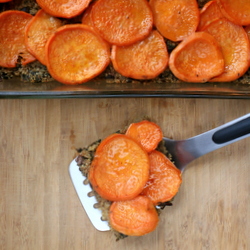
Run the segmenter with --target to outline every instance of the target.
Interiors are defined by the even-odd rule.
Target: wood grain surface
[[[0,250],[62,250],[66,249],[97,250],[107,249],[112,250],[161,250],[165,249],[188,250],[210,249],[217,250],[246,250],[250,248],[250,138],[235,143],[204,156],[192,163],[183,174],[183,184],[175,199],[172,207],[168,207],[162,212],[160,224],[155,232],[142,237],[130,237],[116,242],[112,232],[99,232],[92,226],[79,201],[68,173],[68,166],[76,154],[75,149],[86,146],[97,139],[102,138],[125,126],[146,116],[150,117],[162,127],[165,136],[177,139],[184,139],[206,131],[245,114],[250,112],[250,100],[194,99],[149,98],[127,99],[94,99],[0,100],[0,191]]]

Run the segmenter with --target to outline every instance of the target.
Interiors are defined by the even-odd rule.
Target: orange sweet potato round
[[[46,60],[48,69],[53,78],[62,83],[72,85],[80,84],[86,82],[95,77],[105,70],[110,61],[110,50],[106,43],[91,27],[81,24],[72,24],[70,25],[65,25],[59,28],[49,39],[46,45]]]
[[[109,211],[110,223],[112,227],[119,232],[131,236],[141,236],[154,231],[157,226],[159,221],[159,217],[157,212],[152,202],[148,197],[144,196],[138,196],[132,200],[124,201],[117,201],[112,204]]]
[[[30,52],[32,54],[43,64],[46,65],[45,46],[50,36],[61,26],[62,26],[62,22],[61,20],[50,15],[45,12],[41,8],[26,26],[25,33],[25,43],[27,48]]]
[[[237,79],[243,75],[248,70],[249,66],[250,56],[249,58],[250,52],[250,46],[248,37],[243,27],[239,25],[235,24],[231,22],[225,18],[217,19],[205,27],[203,31],[207,32],[214,37],[220,46],[223,54],[225,64],[225,68],[223,73],[217,76],[210,80],[216,82],[228,82],[233,81]]]
[[[163,133],[160,127],[155,123],[147,120],[144,120],[139,122],[130,124],[126,132],[126,135],[131,138],[138,142],[148,153],[152,151],[157,148],[158,144],[162,141],[163,137]]]
[[[108,42],[119,46],[128,45],[132,44],[147,37],[152,29],[153,23],[153,19],[152,12],[147,1],[145,0],[98,0],[94,5],[92,11],[92,17],[93,23],[96,28],[102,37]]]
[[[162,35],[168,39],[174,41],[180,41],[187,37],[195,32],[199,22],[199,11],[198,7],[197,0],[164,0],[166,1],[158,0],[150,0],[150,3],[152,10],[154,18],[154,24]]]
[[[46,12],[51,15],[57,17],[67,18],[71,18],[80,14],[87,8],[91,0],[37,0],[38,5]]]
[[[30,20],[32,19],[32,15],[29,14],[22,11],[12,10],[8,10],[0,13],[0,45],[1,43],[0,50],[0,66],[5,67],[12,68],[16,66],[19,56],[21,59],[21,64],[25,65],[37,59],[29,53],[26,48],[25,43],[25,27]]]
[[[147,152],[135,141],[125,135],[119,134],[114,134],[109,136],[101,142],[96,151],[93,161],[92,161],[88,177],[94,190],[103,198],[112,201],[131,200],[141,193],[149,177],[149,160]]]
[[[112,47],[111,58],[115,70],[124,76],[136,79],[152,79],[156,77],[165,70],[168,64],[168,51],[164,39],[158,31],[154,30],[148,37],[131,45],[127,46],[117,46],[115,45]]]
[[[200,19],[199,24],[197,30],[201,31],[203,28],[212,22],[220,18],[224,17],[219,6],[218,5],[216,0],[212,0],[208,2],[203,6],[203,7],[200,12]]]
[[[196,32],[185,39],[171,52],[169,61],[169,65],[170,69],[176,77],[183,81],[190,82],[206,82],[212,78],[221,74],[224,72],[224,58],[220,47],[218,43],[215,38],[211,35],[205,32]]]
[[[219,5],[222,12],[225,17],[232,22],[239,25],[243,25],[245,26],[250,24],[250,1],[248,0],[242,0],[238,1],[234,0],[217,0],[218,5]]]
[[[158,205],[159,203],[163,203],[172,199],[177,193],[182,182],[181,171],[175,167],[175,165],[162,153],[156,150],[149,153],[150,166],[150,172],[149,179],[143,190],[142,194],[148,196],[152,201],[154,205]]]

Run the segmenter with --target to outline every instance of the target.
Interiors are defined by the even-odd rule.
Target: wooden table
[[[149,116],[161,126],[166,136],[181,140],[203,132],[250,112],[250,100],[195,99],[135,98],[131,99],[94,99],[0,100],[1,119],[0,124],[0,170],[0,250],[57,250],[72,249],[100,250],[104,249],[115,250],[156,250],[160,249],[193,250],[199,249],[218,250],[246,250],[250,248],[250,138],[235,143],[204,156],[192,163],[183,174],[183,183],[172,207],[167,207],[161,215],[161,221],[156,231],[143,237],[132,237],[116,242],[112,232],[99,232],[91,224],[77,197],[68,173],[68,166],[76,154],[75,149],[86,146],[97,139],[102,138],[134,121]]]

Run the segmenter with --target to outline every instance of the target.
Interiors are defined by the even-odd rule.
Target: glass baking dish
[[[77,98],[110,97],[186,97],[209,98],[233,98],[246,99],[250,98],[250,84],[243,84],[239,82],[215,83],[198,83],[176,82],[172,83],[167,81],[156,82],[148,81],[132,81],[124,83],[107,82],[105,79],[95,79],[84,84],[75,86],[65,85],[55,81],[44,83],[37,83],[23,82],[18,79],[13,78],[13,79],[0,81],[0,98]]]
[[[65,85],[55,81],[42,82],[36,83],[22,80],[18,77],[8,77],[8,81],[5,75],[0,76],[0,98],[79,98],[102,97],[188,97],[211,98],[233,98],[248,99],[250,96],[250,70],[241,78],[234,82],[220,83],[189,83],[180,81],[169,74],[168,70],[156,79],[152,80],[142,81],[121,78],[114,73],[110,67],[106,72],[95,79],[83,84],[75,86]],[[25,11],[29,10],[31,11],[34,6],[34,1],[28,1],[18,0],[0,5],[0,12],[7,9],[11,9],[17,6],[17,9]],[[207,0],[199,0],[200,6],[201,8]],[[22,72],[25,79],[29,76]]]

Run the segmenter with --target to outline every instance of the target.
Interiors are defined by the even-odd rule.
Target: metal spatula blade
[[[92,190],[91,186],[88,184],[84,184],[86,177],[83,176],[79,169],[79,165],[78,167],[75,158],[71,163],[69,167],[69,173],[74,186],[81,203],[85,210],[85,211],[92,223],[95,228],[100,231],[106,231],[110,230],[110,228],[107,221],[104,221],[101,219],[102,215],[101,210],[99,209],[94,208],[94,204],[98,203],[95,197],[96,196],[89,197],[88,195]]]
[[[199,157],[217,149],[250,136],[250,113],[246,115],[204,133],[188,139],[176,141],[168,138],[163,138],[167,151],[171,154],[175,163],[176,167],[183,171],[188,164]],[[86,178],[81,173],[77,164],[76,160],[73,160],[69,167],[69,172],[74,186],[80,200],[88,216],[94,227],[98,230],[102,231],[106,231],[110,230],[110,228],[107,221],[101,220],[102,215],[100,210],[93,207],[97,202],[96,197],[89,197],[88,193],[92,191],[90,184],[86,185],[83,183]]]

